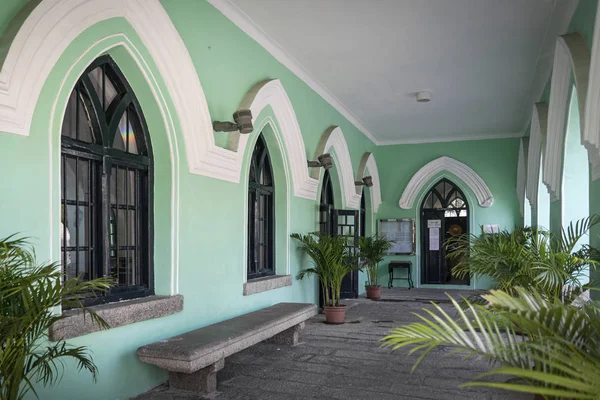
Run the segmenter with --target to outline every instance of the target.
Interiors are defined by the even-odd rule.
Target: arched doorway
[[[334,204],[335,204],[334,197],[333,184],[329,170],[325,170],[323,178],[319,209],[319,228],[320,232],[330,235],[341,235],[348,236],[348,246],[352,251],[356,251],[360,229],[359,220],[360,218],[358,210],[347,210],[335,209]],[[358,297],[358,271],[352,271],[343,279],[341,289],[341,298],[354,298]],[[320,304],[323,304],[322,299],[320,294]]]
[[[462,191],[453,183],[449,180],[444,178],[434,185],[425,197],[421,207],[421,250],[422,254],[421,271],[421,284],[445,284],[470,285],[469,279],[459,279],[451,273],[458,260],[446,260],[446,254],[445,243],[448,238],[469,232],[469,208],[467,200]]]

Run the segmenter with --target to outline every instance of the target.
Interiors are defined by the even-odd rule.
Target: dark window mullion
[[[66,203],[66,186],[66,157],[64,154],[62,157],[62,204],[62,221],[63,237],[62,244],[63,248],[62,269],[63,274],[66,276],[67,272],[67,215],[68,215]]]
[[[110,157],[105,156],[103,161],[102,172],[102,184],[101,197],[102,211],[103,215],[102,220],[103,228],[102,226],[103,257],[102,261],[103,267],[103,276],[111,276],[112,272],[112,268],[110,260],[111,250],[110,242],[111,238],[111,221],[110,221],[112,212],[111,209],[110,197],[111,187],[110,183],[112,163]]]
[[[75,159],[75,204],[76,202],[75,211],[75,247],[78,247],[80,242],[79,241],[79,192],[78,188],[79,176],[79,159],[77,156]],[[78,249],[75,253],[75,276],[79,276],[79,252]]]

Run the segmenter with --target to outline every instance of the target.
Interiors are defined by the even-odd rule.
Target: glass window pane
[[[126,144],[128,131],[127,110],[122,116],[119,122],[117,130],[115,133],[113,141],[113,148],[122,151],[126,151]]]
[[[62,130],[62,135],[76,139],[76,111],[77,97],[75,89],[71,94],[67,103],[65,114],[63,121]]]
[[[114,99],[118,93],[115,87],[109,77],[104,74],[102,65],[94,69],[88,73],[88,77],[89,77],[96,92],[98,96],[101,100],[105,111]]]

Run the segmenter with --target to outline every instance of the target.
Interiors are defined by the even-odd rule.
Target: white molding
[[[431,179],[441,172],[447,171],[455,175],[461,180],[472,190],[476,197],[478,202],[481,207],[488,207],[492,205],[494,201],[493,196],[487,185],[479,175],[472,169],[465,164],[449,157],[444,156],[430,162],[425,165],[415,173],[404,190],[399,202],[400,208],[407,209],[412,209],[415,200],[424,186],[428,184]]]
[[[336,168],[338,173],[342,196],[342,208],[348,208],[357,209],[360,207],[361,193],[356,188],[352,164],[347,144],[343,133],[340,127],[336,126],[329,127],[322,135],[321,139],[316,149],[313,160],[315,160],[321,155],[330,152],[332,148],[335,153],[331,156],[336,164]],[[320,168],[311,168],[311,176],[315,179],[319,180]]]
[[[69,44],[86,29],[103,20],[120,17],[125,18],[139,36],[155,62],[175,107],[184,137],[189,172],[235,182],[235,154],[215,145],[211,120],[206,100],[196,70],[186,47],[159,0],[43,0],[27,17],[13,39],[0,73],[0,131],[28,136],[35,105],[51,70]]]
[[[285,156],[285,139],[271,115],[267,115],[261,120],[255,120],[255,130],[262,132],[265,127],[269,125],[273,131],[274,137],[277,143],[277,149],[281,156],[283,163],[285,184],[286,188],[285,193],[286,204],[285,213],[285,245],[286,251],[283,257],[286,266],[285,273],[287,275],[291,274],[291,266],[290,255],[292,250],[291,245],[291,184],[291,168]],[[241,244],[242,251],[241,264],[241,274],[244,284],[248,281],[247,277],[248,265],[248,221],[248,190],[249,180],[247,179],[250,167],[251,155],[255,145],[257,136],[249,139],[246,134],[244,141],[250,152],[249,156],[243,161],[242,172],[244,176],[242,180],[243,190],[242,204],[240,206],[244,209],[243,224],[243,232]],[[281,261],[276,254],[276,262]],[[277,240],[277,231],[275,235],[275,240]],[[282,272],[276,269],[276,273]],[[268,149],[272,153],[273,149]]]
[[[13,39],[0,73],[0,131],[28,136],[32,118],[42,87],[60,56],[71,42],[87,28],[103,20],[119,17],[126,19],[139,36],[155,62],[175,107],[175,112],[181,125],[190,172],[239,184],[241,168],[245,147],[238,152],[219,147],[215,143],[211,119],[206,100],[198,75],[186,47],[159,0],[43,0],[27,17]],[[253,111],[271,105],[284,132],[286,149],[292,161],[295,196],[315,200],[318,184],[308,176],[304,144],[292,105],[280,82],[276,80],[265,83],[248,96],[254,95]]]
[[[549,190],[551,201],[559,200],[561,196],[561,187],[563,167],[563,160],[569,97],[571,90],[571,72],[573,72],[577,89],[578,100],[580,109],[580,119],[585,122],[585,108],[590,66],[590,56],[584,38],[578,33],[571,33],[557,37],[550,91],[550,101],[548,119],[548,135],[546,143],[543,171],[543,181]],[[581,123],[582,137],[585,123]]]
[[[540,168],[543,168],[540,163],[542,154],[545,150],[545,146],[547,133],[548,109],[548,104],[543,102],[534,103],[532,114],[530,134],[529,139],[527,163],[527,174],[526,193],[533,210],[537,209],[538,192]]]
[[[304,141],[293,106],[280,80],[274,79],[258,83],[247,93],[240,104],[239,109],[250,109],[254,118],[258,117],[264,108],[270,106],[273,111],[274,116],[281,130],[281,137],[283,141],[283,156],[290,166],[293,184],[294,196],[312,200],[316,200],[319,180],[309,176],[308,171]],[[241,170],[241,164],[246,151],[252,151],[252,149],[247,149],[248,135],[242,135],[238,132],[231,132],[228,141],[228,147],[232,153],[236,154],[237,176],[239,182]],[[252,134],[261,132],[256,128]]]
[[[484,140],[503,139],[519,137],[523,137],[523,132],[506,132],[502,133],[498,133],[480,134],[464,136],[450,137],[445,136],[441,137],[426,138],[420,139],[399,139],[381,140],[378,142],[378,146],[384,146],[406,144],[415,144],[438,143]]]
[[[519,202],[521,215],[524,216],[525,199],[526,195],[527,174],[528,160],[527,161],[528,154],[528,150],[529,138],[523,137],[520,142],[519,154],[517,172],[516,188],[518,200]]]
[[[280,45],[254,22],[254,21],[230,0],[207,0],[219,11],[246,34],[257,42],[277,60],[304,82],[359,130],[375,144],[379,143],[375,137],[358,117],[351,112],[343,103],[312,75],[291,55]]]
[[[600,179],[600,8],[597,12],[595,20],[593,40],[591,51],[591,57],[589,83],[587,94],[587,101],[585,104],[585,118],[581,118],[583,130],[583,135],[582,142],[588,151],[589,158],[591,165],[591,174],[594,181]],[[580,102],[579,107],[583,106]]]
[[[60,142],[62,120],[65,112],[67,100],[75,82],[67,79],[74,72],[77,77],[82,75],[87,65],[78,65],[84,57],[92,61],[101,55],[116,47],[123,47],[136,63],[141,73],[144,77],[159,107],[169,145],[169,150],[171,165],[171,230],[170,234],[171,256],[171,269],[170,295],[179,294],[179,232],[180,210],[179,185],[179,146],[176,136],[176,130],[173,115],[164,96],[156,79],[141,53],[125,34],[117,34],[104,37],[91,44],[78,58],[68,70],[61,82],[59,89],[52,105],[48,134],[49,168],[48,178],[50,195],[49,201],[50,249],[50,259],[54,258],[53,249],[59,246],[58,242],[54,243],[54,233],[58,228],[53,222],[54,204],[53,198],[55,191],[54,186],[58,184],[55,180],[55,176],[61,176],[60,163],[55,165],[54,160],[60,160],[60,146],[56,146],[54,142]],[[59,99],[63,100],[59,104]]]
[[[381,188],[377,164],[374,155],[370,152],[365,152],[360,162],[356,177],[356,181],[361,181],[364,176],[371,176],[372,178],[373,185],[370,189],[372,208],[374,213],[377,213],[382,202],[381,197]],[[356,186],[357,193],[360,193],[362,186]]]

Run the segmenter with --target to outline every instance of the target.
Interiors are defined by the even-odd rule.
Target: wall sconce
[[[318,161],[307,161],[308,165],[308,167],[314,167],[312,168],[322,167],[326,169],[330,169],[333,165],[332,159],[330,154],[328,153],[324,153],[318,157]]]
[[[370,176],[366,176],[362,178],[362,181],[355,181],[355,185],[360,186],[364,185],[367,187],[372,187],[373,185],[372,177]]]
[[[250,109],[242,109],[237,111],[233,114],[233,118],[235,122],[231,122],[213,121],[213,127],[214,131],[219,132],[227,132],[238,131],[242,134],[247,134],[253,132],[252,114]]]

